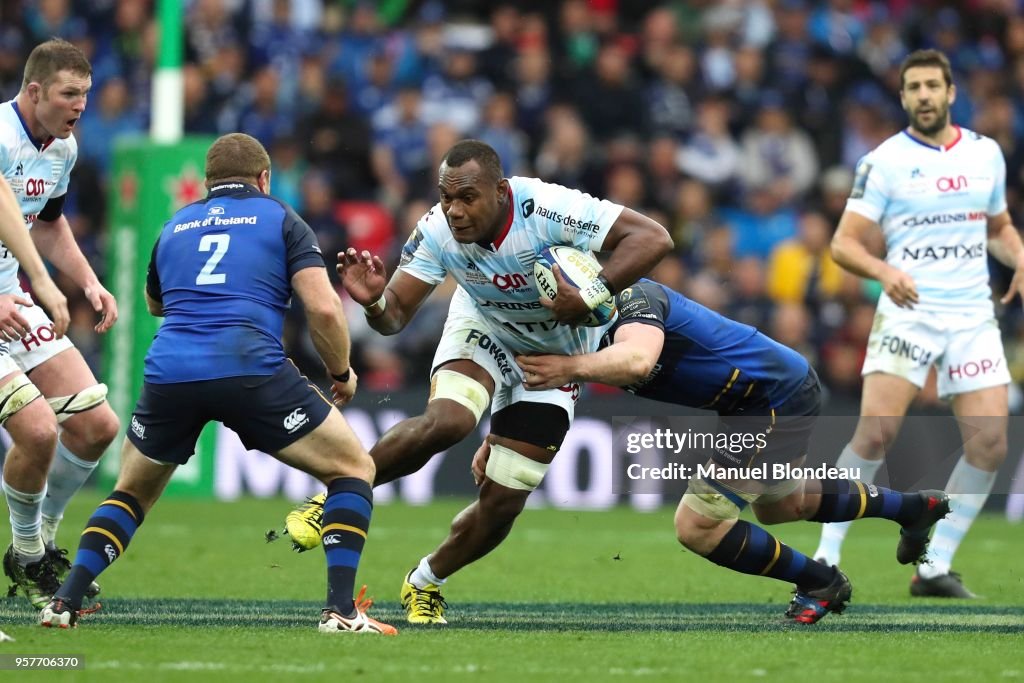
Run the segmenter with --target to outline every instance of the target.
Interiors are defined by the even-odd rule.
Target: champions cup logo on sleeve
[[[402,250],[400,260],[400,265],[403,266],[407,265],[413,261],[416,252],[419,247],[422,240],[422,236],[418,228],[414,228]]]
[[[864,196],[869,175],[872,169],[872,163],[862,162],[856,167],[856,173],[850,197],[856,199],[861,198]]]

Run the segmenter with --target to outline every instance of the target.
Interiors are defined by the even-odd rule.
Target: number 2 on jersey
[[[226,274],[213,272],[229,248],[230,240],[230,234],[211,234],[202,236],[198,249],[201,252],[207,252],[213,249],[213,253],[208,259],[196,279],[196,285],[203,285],[222,284],[226,282]]]

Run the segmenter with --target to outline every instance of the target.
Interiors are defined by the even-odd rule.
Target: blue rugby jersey
[[[247,184],[228,182],[212,187],[207,198],[180,209],[164,226],[151,255],[146,291],[162,305],[165,318],[145,359],[144,377],[148,383],[165,384],[248,375],[269,376],[286,360],[281,340],[284,316],[292,297],[291,277],[302,268],[325,266],[314,232],[290,207]]]
[[[624,388],[629,392],[655,400],[711,410],[727,415],[751,404],[778,407],[801,386],[809,371],[809,364],[800,354],[760,333],[756,328],[731,320],[658,283],[644,279],[616,295],[619,317],[608,332],[604,343],[609,343],[620,326],[635,323],[651,325],[665,330],[664,347],[652,372],[640,382]]]

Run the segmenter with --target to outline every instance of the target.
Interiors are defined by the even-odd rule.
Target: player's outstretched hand
[[[472,458],[471,469],[475,486],[481,486],[485,477],[486,468],[490,452],[490,443],[485,439]]]
[[[572,370],[573,357],[560,355],[535,355],[533,356],[516,356],[515,361],[524,372],[524,384],[528,390],[542,390],[558,388],[566,385],[573,381]]]
[[[333,379],[331,386],[331,396],[334,400],[335,405],[340,408],[351,400],[355,393],[355,387],[359,382],[359,378],[355,376],[355,371],[350,368],[348,370],[348,381],[343,383]]]
[[[63,337],[69,325],[70,317],[66,298],[51,278],[47,277],[32,282],[33,295],[48,312],[53,322],[54,333],[57,339]]]
[[[549,299],[541,293],[539,302],[553,313],[554,318],[560,322],[568,324],[576,324],[586,318],[590,310],[579,294],[579,290],[568,282],[564,277],[558,265],[552,265],[552,271],[557,283],[557,291],[554,299]]]
[[[377,302],[384,292],[387,282],[387,275],[385,267],[379,256],[373,255],[368,251],[357,252],[354,248],[350,248],[345,251],[338,253],[338,263],[336,267],[343,286],[354,301],[364,306],[369,306]]]
[[[1011,282],[1007,291],[1000,300],[1003,305],[1009,304],[1017,295],[1021,295],[1022,303],[1024,305],[1024,269],[1018,267],[1015,271]]]
[[[903,308],[912,309],[919,301],[918,293],[913,278],[905,272],[889,266],[880,279],[883,289],[896,306]]]
[[[101,315],[100,321],[95,325],[94,330],[98,333],[103,333],[107,331],[114,325],[118,318],[118,310],[116,301],[113,295],[100,284],[98,283],[85,288],[84,292],[87,299],[97,313]]]
[[[334,380],[332,384],[332,398],[335,405],[341,407],[350,402],[356,393],[358,379],[355,370],[350,367],[350,375],[347,382],[341,382]]]
[[[20,339],[30,331],[29,324],[19,311],[19,306],[33,306],[32,300],[13,295],[0,295],[0,342],[13,342]]]

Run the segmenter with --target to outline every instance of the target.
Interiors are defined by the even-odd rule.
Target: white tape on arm
[[[612,293],[604,283],[599,279],[596,278],[587,285],[579,290],[580,296],[591,311],[612,297]]]
[[[374,318],[378,317],[384,313],[387,305],[386,292],[375,302],[364,308],[364,314],[369,318]]]

